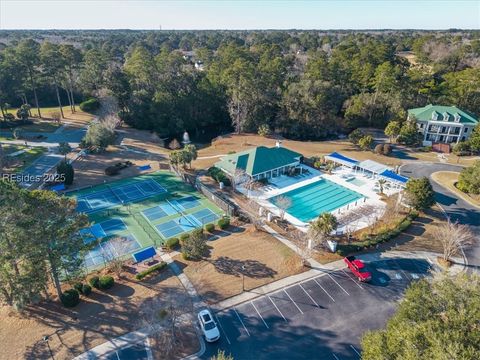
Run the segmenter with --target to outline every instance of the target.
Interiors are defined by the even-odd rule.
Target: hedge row
[[[228,217],[224,217],[218,220],[218,224],[219,228],[223,230],[227,228],[230,224],[230,219]]]
[[[393,238],[397,236],[404,231],[410,226],[412,222],[418,215],[417,211],[412,211],[404,218],[399,222],[397,224],[394,228],[381,231],[378,234],[366,236],[365,240],[353,242],[349,244],[338,244],[337,249],[337,253],[342,256],[346,256],[351,253],[361,251],[367,248],[369,248],[381,243],[386,242]]]
[[[164,269],[167,265],[167,263],[163,262],[161,262],[153,266],[148,269],[137,274],[136,274],[135,278],[138,280],[141,280],[147,276],[155,272],[159,272]]]
[[[231,183],[230,179],[226,176],[224,172],[218,168],[214,167],[210,167],[208,170],[208,175],[213,178],[213,179],[219,183],[222,182],[225,186],[229,186],[232,184]]]
[[[169,238],[165,243],[166,248],[170,250],[172,250],[179,246],[179,242],[180,242],[179,238]]]
[[[80,104],[80,109],[85,112],[92,112],[99,109],[100,105],[100,103],[98,99],[94,98],[90,98],[85,101],[81,103]]]
[[[109,289],[114,286],[114,278],[110,276],[105,276],[97,277],[99,276],[94,276],[89,280],[89,284],[94,288],[104,290]]]

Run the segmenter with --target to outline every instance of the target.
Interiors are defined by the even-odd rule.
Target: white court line
[[[299,284],[299,285],[303,290],[305,293],[313,302],[318,308],[320,308],[319,304],[314,300],[310,294],[306,291],[302,285],[303,284]]]
[[[249,337],[250,335],[250,334],[248,330],[240,317],[236,309],[234,307],[233,309],[235,312],[243,327],[248,335]]]
[[[329,274],[327,272],[327,275],[341,288],[347,295],[351,295],[335,280],[330,274]]]
[[[332,352],[333,357],[337,360],[341,360],[333,353]]]
[[[276,309],[280,314],[285,321],[286,323],[287,321],[287,320],[283,314],[279,309],[277,306],[270,297],[268,294],[267,296],[275,307]]]
[[[353,345],[350,345],[350,346],[355,352],[360,358],[361,356],[361,355]]]
[[[335,302],[334,298],[324,289],[316,279],[313,279],[317,284],[330,298],[333,302]]]
[[[118,360],[121,360],[120,355],[119,357],[118,351],[115,351],[115,353],[117,357]]]
[[[346,276],[352,281],[360,288],[363,290],[366,290],[359,284],[358,283],[358,282],[351,278],[351,277],[347,272],[342,269],[340,270],[344,273],[345,273]]]
[[[228,343],[231,344],[230,340],[229,340],[228,336],[225,331],[219,319],[216,315],[214,315],[221,329],[225,336]]]
[[[283,290],[285,293],[290,299],[300,312],[303,314],[303,312],[294,301],[285,289]]]
[[[264,324],[267,328],[268,330],[269,328],[269,327],[265,321],[256,307],[253,302],[252,300],[251,302],[250,302],[263,322]]]

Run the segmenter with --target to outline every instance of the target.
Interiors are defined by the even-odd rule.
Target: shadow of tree
[[[263,264],[256,260],[240,260],[222,256],[214,260],[210,261],[214,266],[217,271],[226,274],[235,276],[239,276],[243,275],[247,277],[254,278],[273,278],[278,272]]]

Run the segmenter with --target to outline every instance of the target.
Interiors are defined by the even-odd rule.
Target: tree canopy
[[[61,113],[63,104],[69,104],[74,112],[76,101],[83,101],[106,89],[118,99],[121,119],[136,128],[152,130],[163,138],[177,137],[186,130],[195,138],[213,137],[228,130],[256,132],[261,126],[284,136],[301,139],[322,139],[336,136],[364,126],[383,128],[392,120],[404,122],[407,108],[424,106],[429,103],[449,104],[480,114],[480,59],[478,33],[471,31],[441,31],[433,32],[411,31],[346,32],[340,31],[120,31],[56,31],[54,36],[61,36],[61,41],[53,41],[50,31],[4,31],[0,31],[8,41],[0,51],[0,110],[5,119],[7,108],[30,104],[37,115],[41,117],[40,106],[58,106]],[[404,143],[414,143],[413,127],[403,126],[398,134]]]
[[[436,278],[431,282],[424,279],[413,283],[407,290],[395,315],[389,320],[385,329],[367,333],[362,340],[362,358],[372,360],[428,359],[433,360],[462,359],[480,359],[480,332],[478,320],[480,316],[480,278],[476,275],[461,274],[454,277],[444,277]]]

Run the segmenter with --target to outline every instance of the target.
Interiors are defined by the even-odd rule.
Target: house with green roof
[[[461,110],[454,106],[445,106],[428,104],[427,106],[408,110],[408,119],[416,121],[419,132],[423,134],[424,138],[424,142],[437,143],[444,143],[449,144],[467,140],[470,136],[474,128],[478,123],[478,117],[466,111]]]
[[[280,146],[278,141],[276,146],[269,148],[264,146],[260,146],[237,153],[227,155],[221,158],[221,160],[214,165],[233,178],[239,171],[252,179],[257,180],[279,176],[286,173],[292,169],[299,167],[303,157],[301,154]]]

